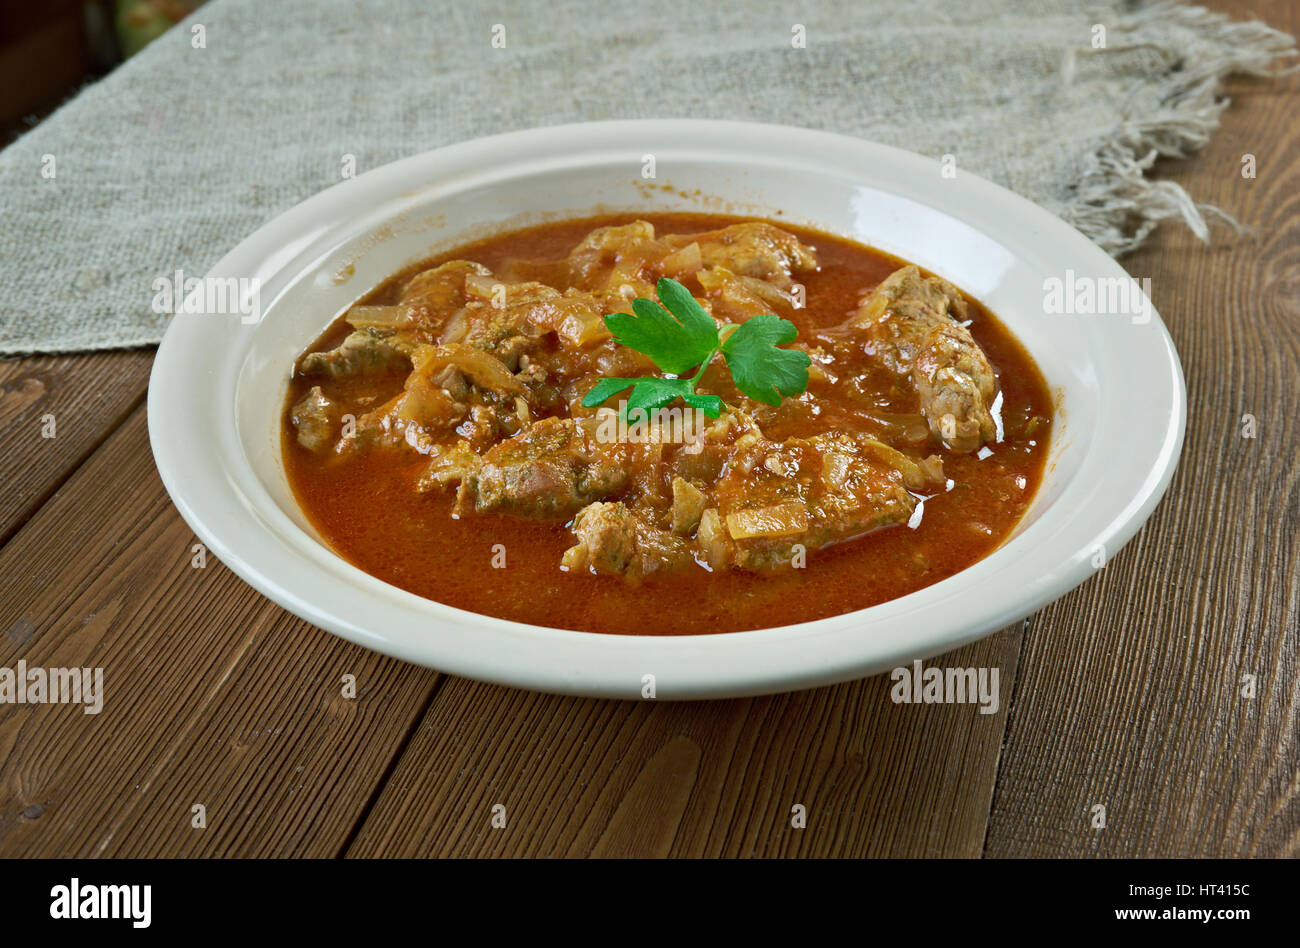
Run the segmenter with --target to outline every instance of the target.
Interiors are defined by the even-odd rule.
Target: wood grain
[[[943,665],[999,668],[1002,700],[998,713],[981,714],[975,705],[905,705],[891,702],[887,677],[798,693],[753,699],[674,704],[598,701],[533,694],[452,678],[441,689],[348,852],[353,856],[903,856],[980,855],[1020,637],[1013,628],[944,657]],[[804,806],[806,828],[792,828],[793,806]],[[493,806],[505,807],[505,828],[492,828]]]
[[[0,360],[0,468],[0,545],[11,535],[128,415],[144,399],[153,351],[132,350],[89,355],[47,356]]]
[[[194,538],[172,507],[154,470],[140,408],[0,554],[0,666],[103,667],[103,711],[91,716],[73,704],[0,705],[0,855],[333,855],[342,848],[433,690],[436,675],[345,643],[285,613],[248,587],[211,557],[203,568],[194,567]],[[357,697],[345,698],[341,682],[347,673],[356,676]],[[192,806],[205,806],[206,828],[192,827]]]
[[[1295,120],[1298,79],[1237,82],[1229,90],[1237,105],[1224,114],[1224,128],[1199,157],[1160,170],[1252,228],[1244,240],[1220,233],[1220,243],[1208,250],[1180,229],[1168,228],[1154,246],[1125,260],[1130,273],[1151,278],[1153,299],[1173,334],[1184,365],[1189,391],[1189,425],[1181,464],[1166,499],[1136,540],[1089,583],[1036,616],[1025,649],[990,826],[989,856],[1294,856],[1300,853],[1300,508],[1300,132]],[[1260,15],[1273,26],[1300,32],[1300,12],[1293,4],[1261,4]],[[1248,151],[1258,159],[1257,179],[1241,178],[1241,156]],[[1257,438],[1242,437],[1247,413],[1258,418]],[[1093,828],[1091,814],[1095,805],[1105,806],[1105,829]],[[1245,675],[1256,676],[1255,697],[1243,697]]]

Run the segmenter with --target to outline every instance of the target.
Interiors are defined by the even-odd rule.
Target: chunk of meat
[[[693,560],[688,542],[680,536],[659,527],[644,515],[620,502],[595,502],[582,509],[575,518],[571,528],[578,542],[563,553],[562,568],[572,571],[587,570],[595,573],[623,575],[636,581],[652,573],[690,564]]]
[[[426,492],[457,486],[478,470],[481,465],[481,459],[470,447],[467,441],[462,440],[453,443],[440,445],[430,453],[430,463],[417,481],[416,486],[417,491]]]
[[[394,447],[407,446],[425,455],[437,448],[439,428],[454,427],[456,418],[465,416],[469,410],[466,406],[455,403],[438,390],[426,391],[420,378],[412,376],[402,392],[377,407],[358,416],[344,431],[335,448],[337,455],[350,455],[364,448],[379,446]],[[448,420],[442,426],[436,420],[440,415]]]
[[[410,353],[415,344],[400,335],[364,327],[351,333],[336,348],[326,351],[309,353],[301,360],[300,369],[304,375],[342,379],[373,371],[399,370],[410,366]]]
[[[611,337],[603,321],[603,305],[593,294],[571,289],[563,293],[543,284],[534,282],[504,284],[487,277],[470,277],[467,281],[469,301],[444,327],[439,337],[441,343],[462,343],[492,353],[514,372],[522,357],[539,351],[547,334],[553,333],[560,345],[580,347]]]
[[[463,344],[492,354],[513,371],[517,368],[520,357],[540,347],[542,337],[547,330],[540,320],[532,318],[532,309],[560,296],[558,291],[540,284],[507,285],[487,276],[474,276],[467,281],[467,303],[443,327],[438,337],[440,344]]]
[[[692,243],[698,243],[704,266],[725,268],[735,274],[770,282],[784,288],[790,285],[793,273],[817,269],[815,249],[799,242],[794,235],[765,222],[745,222],[709,232],[691,235],[667,235],[663,242],[673,247],[685,247]]]
[[[291,420],[296,430],[296,437],[299,444],[314,452],[320,452],[329,447],[334,438],[338,417],[337,405],[324,395],[320,386],[313,386],[308,392],[291,410]]]
[[[995,437],[996,427],[990,412],[997,386],[995,371],[965,325],[968,309],[960,291],[942,279],[922,276],[914,265],[896,270],[869,296],[845,326],[866,335],[876,356],[911,379],[920,400],[920,406],[933,434],[955,451],[966,454]]]
[[[670,460],[671,475],[696,483],[712,484],[719,477],[731,458],[762,439],[762,432],[752,415],[740,409],[731,407],[710,423],[703,433],[703,437],[694,440],[675,452]]]
[[[378,407],[361,415],[339,444],[338,450],[345,454],[363,445],[408,445],[423,454],[431,454],[453,430],[472,445],[484,448],[502,437],[516,434],[531,420],[526,398],[528,391],[524,384],[490,353],[459,343],[440,345],[418,345],[411,355],[412,368],[400,393]]]
[[[477,469],[462,481],[457,495],[457,511],[500,512],[533,519],[565,519],[594,500],[605,498],[621,489],[632,475],[629,453],[634,445],[601,443],[596,436],[596,425],[592,419],[546,418],[532,423],[517,435],[495,445],[484,454]]]
[[[910,492],[942,480],[942,468],[936,456],[920,463],[871,438],[837,433],[790,439],[779,443],[761,440],[734,456],[712,491],[717,506],[703,512],[697,536],[702,553],[712,567],[759,571],[790,563],[797,555],[908,521],[917,501]]]

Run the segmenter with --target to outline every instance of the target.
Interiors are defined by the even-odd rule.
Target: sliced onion
[[[459,342],[465,338],[470,328],[466,309],[460,309],[443,326],[437,341],[444,344]]]
[[[413,327],[415,322],[411,309],[405,305],[380,306],[361,305],[352,307],[345,317],[347,322],[355,328],[404,329]]]
[[[436,346],[419,346],[413,357],[414,368],[427,378],[432,378],[448,366],[455,366],[474,384],[480,388],[504,394],[519,395],[524,393],[524,388],[502,361],[489,353],[460,343],[450,343]]]
[[[930,430],[924,415],[917,413],[896,413],[872,408],[870,409],[860,409],[855,413],[868,420],[874,422],[882,428],[884,436],[890,441],[901,441],[908,444],[921,444],[930,438]]]
[[[467,295],[476,297],[485,300],[492,300],[496,286],[504,285],[499,278],[477,274],[470,274],[465,277],[465,288]]]
[[[761,508],[742,510],[725,516],[728,534],[735,540],[788,536],[800,533],[808,529],[810,521],[806,507],[798,502],[790,502]]]
[[[779,288],[767,282],[756,278],[745,276],[736,277],[743,287],[765,302],[776,307],[795,308],[793,297]]]
[[[665,257],[662,262],[663,272],[667,275],[675,275],[695,273],[703,268],[703,258],[698,242],[693,242],[687,246]]]
[[[607,338],[611,334],[605,325],[603,317],[598,313],[583,305],[562,306],[554,319],[554,330],[563,341],[571,345],[581,346]]]

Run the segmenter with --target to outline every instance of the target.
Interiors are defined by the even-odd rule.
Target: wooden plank
[[[147,353],[99,355],[34,397],[62,398],[56,452],[9,451],[0,485],[20,479],[24,489],[2,496],[0,537],[24,527],[0,554],[0,666],[101,664],[106,670],[106,711],[95,717],[61,706],[0,706],[0,855],[112,854],[593,855],[978,855],[1022,636],[1013,629],[941,660],[945,664],[1001,667],[1002,709],[984,717],[969,706],[894,706],[885,679],[763,699],[683,705],[617,703],[546,697],[436,676],[350,647],[282,613],[215,563],[192,570],[189,536],[156,482],[139,411],[34,518],[30,513],[139,400],[144,388],[97,366]],[[1045,612],[1027,640],[986,850],[991,854],[1294,854],[1299,840],[1295,727],[1297,643],[1296,437],[1296,189],[1292,85],[1237,84],[1241,107],[1184,180],[1257,226],[1258,243],[1208,252],[1171,230],[1157,251],[1130,259],[1133,272],[1154,277],[1155,299],[1174,327],[1193,392],[1193,427],[1174,491],[1147,531],[1083,590]],[[3,363],[0,432],[24,434],[38,412]],[[1260,178],[1245,183],[1236,171],[1247,147],[1259,158]],[[1236,437],[1241,413],[1260,417],[1259,439]],[[357,673],[361,699],[341,699],[337,678]],[[1108,805],[1107,830],[1087,827],[1087,806]],[[1241,672],[1258,674],[1257,696],[1238,700]],[[207,805],[208,828],[190,828],[190,806]],[[807,806],[808,829],[790,828],[792,804]],[[490,830],[493,803],[507,807],[507,827]],[[63,414],[87,424],[65,445]],[[1286,27],[1282,5],[1264,6],[1263,18]],[[414,726],[408,750],[388,769]]]
[[[351,646],[286,614],[209,557],[204,568],[192,566],[194,537],[175,512],[154,470],[141,407],[0,553],[0,667],[102,667],[103,712],[86,715],[79,705],[0,704],[0,856],[333,855],[340,851],[432,692],[437,675]],[[357,676],[357,699],[345,699],[341,682],[346,673]],[[206,828],[191,827],[194,804],[206,807]]]
[[[980,714],[975,705],[904,705],[891,702],[887,677],[810,691],[753,699],[691,703],[615,702],[540,695],[451,678],[441,688],[348,852],[349,856],[866,856],[979,855],[982,844],[1020,640],[1018,627],[925,664],[999,667],[1002,701],[996,714]],[[806,829],[792,828],[792,806],[805,806]],[[504,806],[505,828],[492,828],[493,807]]]
[[[6,448],[0,455],[0,544],[4,543],[144,398],[154,352],[145,349],[85,355],[40,356],[0,360],[0,441]]]
[[[1188,381],[1190,424],[1181,464],[1167,498],[1138,539],[1089,583],[1036,617],[1026,641],[986,849],[990,856],[1294,856],[1300,853],[1300,747],[1297,739],[1300,651],[1300,349],[1300,131],[1294,120],[1300,78],[1270,82],[1236,80],[1223,129],[1200,156],[1161,173],[1176,178],[1200,198],[1236,214],[1253,232],[1206,249],[1177,228],[1162,235],[1159,245],[1125,261],[1131,273],[1152,279],[1152,294],[1177,342]],[[1259,4],[1260,18],[1281,29],[1300,30],[1300,9],[1284,3]],[[1246,152],[1256,155],[1258,178],[1243,179],[1241,159]],[[1247,413],[1258,418],[1257,438],[1242,437]],[[1092,826],[1093,806],[1105,806],[1105,828]],[[1255,697],[1244,697],[1245,675],[1255,675]]]

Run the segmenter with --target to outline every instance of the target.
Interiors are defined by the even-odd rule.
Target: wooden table
[[[373,654],[310,626],[261,597],[213,558],[195,568],[192,536],[161,487],[147,441],[144,400],[152,350],[0,361],[0,666],[104,666],[105,711],[90,716],[74,705],[0,705],[0,855],[148,856],[633,855],[1280,856],[1300,853],[1300,677],[1300,96],[1300,78],[1232,81],[1224,128],[1198,157],[1158,169],[1251,227],[1242,239],[1220,229],[1210,249],[1174,225],[1124,263],[1151,288],[1185,363],[1191,416],[1181,465],[1165,500],[1136,539],[1082,587],[1028,620],[942,659],[944,665],[1000,667],[1002,707],[984,716],[971,705],[893,705],[887,677],[770,698],[688,704],[614,702],[538,695],[450,677]],[[1262,19],[1296,33],[1300,11],[1284,0],[1257,4]],[[1257,178],[1240,175],[1245,152],[1256,156]],[[793,805],[806,807],[807,828],[791,828]],[[1244,415],[1257,418],[1257,438],[1242,437]],[[491,828],[494,805],[505,806],[506,828]],[[356,676],[356,698],[343,697],[342,676]],[[1105,828],[1094,827],[1095,806],[1105,806]],[[204,807],[206,827],[194,828],[195,805]]]

